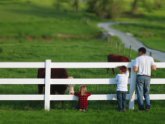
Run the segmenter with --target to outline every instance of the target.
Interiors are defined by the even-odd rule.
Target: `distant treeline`
[[[88,11],[96,13],[99,16],[105,18],[114,18],[119,16],[123,14],[123,13],[127,13],[135,15],[136,14],[144,14],[142,13],[148,11],[150,12],[156,9],[160,9],[164,7],[163,6],[165,2],[164,0],[86,0],[88,7]]]
[[[133,15],[142,14],[143,14],[146,12],[151,12],[154,10],[158,9],[162,9],[165,5],[165,0],[16,0],[19,1],[26,1],[29,3],[37,2],[43,4],[51,3],[53,6],[59,10],[61,10],[65,8],[65,10],[73,9],[76,13],[77,12],[81,10],[84,10],[89,12],[94,13],[99,16],[103,18],[113,18],[118,17],[125,13]],[[10,0],[6,0],[8,1]]]

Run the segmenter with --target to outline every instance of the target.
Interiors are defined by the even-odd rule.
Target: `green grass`
[[[69,40],[63,40],[45,41],[30,41],[32,42],[26,41],[14,41],[2,42],[1,45],[1,54],[0,52],[1,61],[43,61],[46,59],[51,59],[54,61],[103,61],[107,61],[107,58],[106,58],[109,53],[113,53],[117,52],[117,49],[113,46],[111,46],[111,43],[104,40],[94,39],[85,39],[87,40],[79,39],[73,39]],[[125,55],[128,55],[129,50],[125,50]],[[135,56],[135,52],[134,51],[133,56]]]
[[[109,42],[100,38],[100,30],[96,27],[96,23],[102,20],[90,14],[83,12],[75,13],[71,11],[68,12],[64,11],[58,11],[51,7],[48,7],[49,3],[48,0],[46,6],[40,5],[37,0],[35,0],[35,4],[22,3],[9,0],[4,2],[0,1],[0,59],[2,62],[11,61],[43,62],[47,59],[50,59],[54,62],[107,62],[106,56],[110,53],[115,53],[127,56],[129,55],[129,50],[127,49],[123,52],[123,46],[117,38],[113,37]],[[117,101],[89,101],[89,111],[85,113],[80,112],[73,109],[76,105],[76,101],[64,102],[64,106],[59,102],[51,102],[51,111],[47,112],[43,110],[44,106],[44,101],[0,101],[0,124],[15,124],[38,123],[42,124],[49,123],[77,123],[81,124],[96,123],[107,123],[109,124],[114,123],[118,124],[119,123],[138,124],[142,123],[146,124],[150,123],[153,124],[157,123],[160,124],[164,124],[164,116],[165,112],[164,101],[152,101],[152,108],[150,112],[141,112],[137,111],[137,103],[136,106],[135,111],[128,111],[125,113],[118,113],[116,107]],[[105,69],[68,69],[68,73],[76,78],[102,78],[115,77],[111,74],[107,74]],[[37,85],[0,85],[0,94],[37,94]],[[0,69],[0,78],[35,78],[37,74],[37,69]],[[107,94],[116,92],[116,85],[89,85],[88,90],[94,94]],[[164,93],[165,89],[164,85],[151,85],[151,93]],[[160,77],[164,78],[164,69],[161,69],[153,73],[153,77],[159,78]],[[115,47],[116,41],[121,44],[120,49]],[[132,51],[132,59],[136,58],[136,52]],[[79,85],[74,89],[79,90]]]
[[[127,22],[127,24],[125,24],[115,25],[114,27],[121,30],[125,32],[129,32],[131,33],[146,45],[147,47],[158,50],[163,51],[165,52],[165,46],[164,39],[165,31],[164,33],[165,28],[165,24],[164,26],[165,20],[165,9],[161,9],[163,10],[154,11],[150,13],[147,13],[143,15],[132,18],[133,17],[127,17],[123,19],[124,18],[118,19],[117,19],[118,21]]]
[[[109,103],[107,103],[108,108],[101,110],[90,110],[86,113],[79,112],[75,110],[53,110],[49,112],[41,111],[32,111],[22,110],[16,111],[14,110],[10,111],[2,110],[0,111],[1,121],[0,123],[5,124],[11,123],[15,124],[20,123],[20,124],[33,123],[39,123],[44,124],[48,123],[52,124],[57,123],[63,124],[67,123],[70,124],[74,123],[79,124],[85,124],[98,123],[113,124],[114,122],[117,124],[122,124],[126,123],[130,124],[134,123],[138,124],[142,123],[147,124],[153,124],[157,123],[160,124],[164,124],[164,117],[162,116],[164,113],[164,108],[161,109],[156,107],[152,110],[149,112],[130,111],[125,113],[121,113],[117,112],[114,108],[110,108],[109,106],[113,106]],[[19,119],[15,119],[18,117],[19,117]],[[111,110],[106,110],[106,109],[110,109]]]
[[[36,41],[30,42],[26,41],[22,42],[17,41],[7,42],[3,42],[1,45],[1,54],[0,52],[1,61],[40,61],[44,62],[46,59],[50,59],[54,62],[106,62],[107,60],[107,55],[110,53],[116,53],[116,48],[112,46],[111,47],[111,42],[108,42],[104,40],[90,39],[85,41],[79,40],[75,40],[71,39],[73,40],[63,40],[46,42],[42,41]],[[70,76],[71,75],[76,78],[107,78],[111,76],[112,77],[113,76],[106,72],[106,69],[69,69],[68,71]],[[15,78],[19,77],[24,78],[35,78],[37,74],[37,70],[35,69],[0,69],[0,77],[3,78]],[[32,93],[30,94],[38,92],[37,91],[36,86],[27,86],[23,85],[23,86],[18,85],[10,86],[4,85],[0,86],[0,93],[6,94],[13,93],[17,94],[20,93],[27,93],[25,94]],[[95,93],[108,93],[112,90],[113,94],[115,92],[114,87],[115,86],[109,87],[105,85],[98,89],[97,91],[97,85],[95,86],[89,86],[89,90],[94,92]],[[130,50],[126,50],[124,55],[128,55],[129,51]],[[135,56],[135,53],[134,52],[131,54]]]
[[[0,4],[0,18],[1,16],[0,25],[1,28],[0,33],[0,39],[16,38],[21,37],[25,38],[32,37],[58,37],[62,35],[63,37],[67,36],[74,37],[82,37],[90,35],[90,36],[97,35],[98,33],[98,29],[95,25],[97,21],[93,20],[98,19],[93,16],[89,14],[83,13],[76,13],[72,11],[66,12],[68,11],[58,11],[52,7],[48,7],[38,6],[34,4],[23,3],[15,4],[10,3],[4,6],[4,4]]]

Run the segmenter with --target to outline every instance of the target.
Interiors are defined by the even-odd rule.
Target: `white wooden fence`
[[[74,100],[78,99],[75,96],[71,95],[51,95],[50,92],[50,85],[53,84],[88,84],[92,85],[99,84],[105,84],[109,85],[111,84],[115,84],[114,80],[113,78],[103,79],[97,78],[99,79],[83,79],[85,78],[79,79],[52,79],[50,78],[51,68],[114,68],[118,66],[124,65],[132,68],[132,65],[133,61],[129,63],[118,63],[98,62],[51,62],[51,60],[47,60],[44,62],[0,62],[0,68],[46,68],[46,74],[45,79],[41,79],[33,78],[35,79],[23,78],[0,78],[0,85],[7,84],[12,84],[10,85],[19,84],[45,84],[45,94],[43,95],[36,94],[32,95],[0,95],[0,100],[43,100],[45,104],[44,105],[45,110],[50,110],[50,101],[55,101],[62,100],[66,101],[70,100]],[[134,109],[134,102],[136,98],[135,95],[135,82],[136,74],[131,70],[131,75],[129,80],[130,86],[129,90],[129,94],[127,94],[127,98],[129,101],[129,109]],[[89,97],[89,100],[116,100],[116,94],[102,94],[94,95],[94,94]],[[151,100],[165,100],[165,94],[150,94]],[[159,78],[155,79],[151,79],[151,84],[165,84],[165,78],[162,79]],[[157,67],[158,68],[165,68],[165,62],[160,62],[156,63]]]

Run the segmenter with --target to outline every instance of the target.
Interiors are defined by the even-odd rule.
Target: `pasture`
[[[13,61],[19,61],[26,62],[24,61],[32,62],[45,61],[45,59],[50,59],[55,62],[103,62],[107,61],[107,55],[110,53],[116,53],[128,56],[129,54],[129,50],[124,51],[118,51],[111,43],[104,39],[100,39],[101,31],[95,25],[102,20],[91,14],[84,12],[75,13],[71,11],[58,11],[52,7],[40,6],[36,1],[36,4],[20,2],[12,2],[8,0],[10,2],[0,2],[0,62]],[[135,107],[135,111],[128,111],[124,113],[119,113],[116,106],[117,102],[115,101],[89,101],[89,111],[85,113],[80,112],[74,109],[76,103],[75,101],[69,102],[64,102],[63,106],[60,102],[51,102],[51,111],[47,112],[43,110],[44,103],[40,101],[0,101],[0,124],[14,124],[18,123],[21,124],[38,123],[43,124],[50,123],[77,123],[81,124],[102,123],[109,124],[114,123],[119,124],[124,123],[133,124],[131,123],[140,124],[142,123],[147,124],[165,124],[164,114],[165,116],[165,108],[164,101],[152,101],[152,108],[150,112],[142,112],[137,110],[137,106]],[[69,75],[70,75],[76,78],[103,78],[114,77],[114,75],[106,73],[106,69],[68,69]],[[0,94],[32,94],[37,93],[37,86],[31,85],[0,85]],[[24,78],[31,78],[37,76],[37,70],[33,69],[0,69],[0,78],[15,78],[19,77]],[[116,87],[115,85],[108,86],[106,85],[89,85],[88,90],[95,94],[102,94],[115,93]],[[165,85],[151,85],[151,93],[165,93]],[[154,78],[164,78],[164,69],[160,69],[152,74]],[[132,50],[132,60],[137,56],[136,52]],[[116,42],[116,38],[111,38],[112,41]],[[76,86],[76,90],[77,92],[80,86]],[[159,33],[162,38],[161,31]],[[162,45],[159,46],[160,50]]]
[[[137,38],[144,43],[147,47],[158,50],[165,52],[165,42],[164,44],[165,27],[164,22],[165,24],[165,8],[163,8],[160,10],[152,11],[147,13],[147,12],[143,15],[138,15],[134,17],[130,17],[128,16],[124,18],[120,18],[116,19],[117,21],[127,23],[125,24],[115,25],[114,27],[120,30],[125,32],[129,32],[131,33]]]

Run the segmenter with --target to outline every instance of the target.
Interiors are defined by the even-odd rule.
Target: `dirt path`
[[[138,51],[136,50],[140,47],[144,47],[147,48],[147,51],[152,53],[153,58],[160,61],[165,62],[165,52],[163,52],[155,50],[148,48],[140,41],[134,37],[130,34],[128,33],[122,32],[113,28],[112,29],[112,25],[119,24],[115,22],[108,22],[106,23],[100,23],[99,22],[98,27],[102,28],[106,31],[119,37],[125,45],[126,48],[130,48],[130,44],[132,48],[132,49],[136,51]]]

